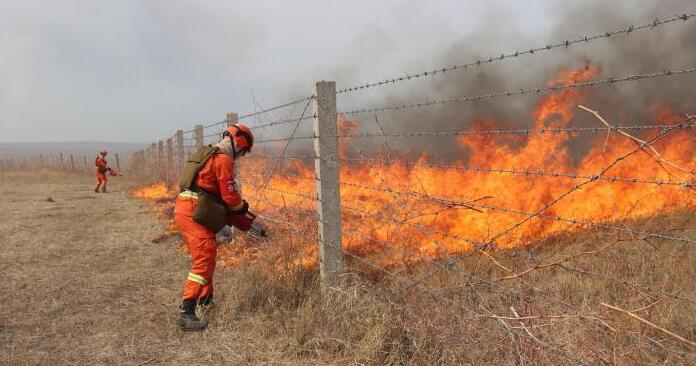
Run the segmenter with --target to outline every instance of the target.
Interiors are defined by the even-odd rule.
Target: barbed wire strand
[[[511,58],[515,58],[525,55],[532,55],[540,52],[552,50],[558,48],[568,48],[573,45],[580,43],[588,43],[597,39],[608,38],[619,34],[629,35],[637,31],[649,29],[653,29],[665,24],[681,21],[687,21],[696,15],[696,14],[684,14],[663,20],[655,19],[654,21],[642,24],[637,26],[631,25],[629,27],[597,34],[582,36],[573,40],[568,40],[552,43],[542,46],[525,50],[519,50],[508,54],[502,53],[498,56],[483,58],[473,62],[442,67],[420,72],[410,73],[395,77],[378,81],[370,82],[337,90],[336,94],[346,93],[354,91],[367,89],[378,86],[384,85],[431,76],[431,77],[453,71],[460,70],[466,70],[469,68],[502,61]]]
[[[499,238],[511,232],[530,220],[534,217],[540,217],[549,208],[584,186],[596,180],[588,180],[575,186],[569,190],[555,198],[540,209],[533,213],[528,213],[524,219],[505,229],[487,240],[487,243],[479,246],[476,250],[471,252],[476,252],[494,243]],[[651,139],[641,144],[636,148],[630,152],[619,157],[602,169],[598,175],[602,175],[628,157],[640,151],[645,147],[655,143],[678,129],[676,128],[669,131],[663,131],[658,135]],[[416,283],[435,275],[438,271],[434,271],[413,282]],[[450,265],[454,265],[460,261],[466,256],[451,260]],[[686,238],[679,238],[681,241],[694,243],[694,241]],[[660,235],[664,238],[665,236]]]
[[[419,108],[454,103],[461,103],[477,101],[495,99],[494,98],[546,93],[554,92],[567,89],[585,88],[594,86],[613,85],[621,83],[677,75],[682,75],[696,72],[696,67],[673,71],[665,68],[663,71],[644,74],[639,74],[595,80],[583,82],[572,83],[529,89],[521,89],[517,91],[509,91],[473,96],[469,96],[441,99],[435,99],[428,101],[368,108],[339,112],[336,114],[351,115],[362,114],[392,110],[398,110]]]
[[[412,218],[405,218],[401,220],[388,216],[386,220],[400,226],[402,225],[412,227],[420,231],[424,234],[430,235],[437,234],[471,245],[481,245],[483,242],[470,238],[464,237],[416,223],[409,222]],[[585,273],[589,275],[605,279],[610,279],[615,282],[623,284],[629,287],[632,285],[647,291],[693,303],[696,304],[696,300],[686,297],[682,297],[675,293],[671,293],[649,287],[641,284],[631,283],[626,280],[609,277],[590,272],[586,270],[567,268],[560,264],[559,266],[567,270],[573,270],[581,274]],[[361,219],[370,218],[374,218],[374,214],[369,212],[351,207],[344,204],[342,208],[359,215]],[[441,247],[440,243],[433,239],[428,239],[438,247]],[[492,282],[485,281],[490,285],[498,285]],[[467,273],[468,276],[475,276],[475,275]],[[528,259],[534,259],[530,256],[527,256]],[[390,249],[395,246],[389,245]]]
[[[594,133],[607,132],[608,128],[594,127],[560,127],[556,128],[545,128],[539,129],[535,128],[519,129],[472,130],[452,131],[435,131],[394,133],[380,134],[376,133],[346,134],[330,135],[330,137],[345,139],[358,138],[403,138],[426,137],[441,137],[471,135],[493,135],[514,134],[525,135],[551,133]],[[649,125],[627,126],[616,127],[611,129],[613,131],[619,131],[634,130],[638,131],[653,130],[661,130],[673,128],[679,126],[684,129],[695,129],[696,125],[692,124],[681,124],[679,125]],[[264,139],[254,142],[257,143],[280,142],[299,140],[315,139],[315,136],[298,136],[296,137],[284,137]]]

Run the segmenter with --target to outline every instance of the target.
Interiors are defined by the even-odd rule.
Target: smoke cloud
[[[395,84],[377,104],[397,104],[516,90],[543,86],[563,68],[581,68],[587,64],[601,68],[601,78],[689,68],[696,66],[696,20],[691,19],[686,22],[676,22],[652,29],[574,45],[567,49],[561,48],[460,71],[446,73],[440,76]],[[615,30],[696,11],[696,6],[688,0],[642,2],[638,7],[634,1],[591,1],[554,3],[545,22],[549,30],[532,37],[521,29],[529,24],[507,24],[505,20],[513,14],[487,13],[488,25],[479,31],[453,43],[441,54],[438,64],[459,64],[543,45],[554,42]],[[377,131],[376,117],[389,132],[416,131],[450,131],[466,129],[478,120],[495,121],[501,127],[528,127],[532,124],[531,113],[540,96],[531,95],[396,111],[357,117],[364,133]],[[658,108],[668,107],[676,113],[695,113],[693,91],[696,84],[696,75],[689,74],[593,88],[588,105],[598,110],[614,124],[654,123]],[[454,138],[430,138],[396,139],[390,143],[402,152],[461,158],[462,151],[458,147]],[[596,125],[597,121],[585,113],[578,113],[572,124],[582,126]],[[356,139],[350,142],[362,150],[379,150],[383,146],[374,146],[375,140],[369,142]]]

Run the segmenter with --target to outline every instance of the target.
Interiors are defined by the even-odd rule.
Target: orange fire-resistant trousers
[[[184,240],[190,255],[192,259],[192,263],[187,278],[184,283],[183,300],[191,300],[202,299],[213,293],[213,276],[216,264],[217,247],[214,233],[191,219],[197,202],[194,198],[178,197],[175,206],[175,223]]]
[[[97,181],[97,188],[106,187],[107,178],[105,173],[98,172],[96,173]]]

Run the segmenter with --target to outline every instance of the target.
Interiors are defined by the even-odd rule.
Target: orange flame
[[[159,182],[148,186],[133,190],[132,195],[137,198],[142,198],[150,200],[155,200],[168,198],[171,196],[164,182]]]
[[[481,207],[480,212],[460,206],[446,205],[427,197],[432,196],[464,201],[487,197],[481,204],[534,213],[584,180],[565,177],[545,177],[465,171],[396,162],[392,164],[342,164],[340,173],[343,214],[344,248],[356,254],[376,256],[382,264],[388,265],[398,261],[415,261],[419,256],[436,257],[468,252],[475,243],[482,243],[520,222],[525,216]],[[468,152],[469,156],[449,164],[536,170],[594,176],[615,159],[636,149],[635,141],[617,134],[597,134],[584,158],[573,158],[568,144],[578,134],[562,132],[532,134],[522,137],[487,135],[464,135],[457,139],[463,155]],[[671,185],[651,185],[601,180],[590,183],[549,208],[544,214],[597,223],[649,217],[696,206],[696,195],[683,187]],[[292,160],[285,172],[272,178],[268,189],[260,192],[252,188],[245,192],[249,197],[262,196],[264,201],[250,202],[262,212],[282,218],[303,233],[317,232],[311,218],[314,202],[291,193],[302,192],[310,197],[315,195],[314,170],[311,165]],[[600,123],[587,114],[576,116],[578,105],[587,101],[590,89],[566,89],[540,99],[532,115],[535,129],[565,127],[578,116],[591,123]],[[606,175],[647,180],[690,181],[693,177],[661,165],[641,151],[616,164]],[[565,222],[534,218],[494,242],[501,247],[519,246],[563,232],[578,230],[578,226]],[[694,154],[696,142],[688,132],[679,131],[653,145],[667,159],[693,171],[696,162]],[[562,69],[549,86],[591,80],[600,74],[600,69],[587,65],[578,70]],[[355,131],[359,125],[340,117],[339,128]],[[666,121],[679,120],[662,107],[656,117]],[[481,129],[496,128],[494,121],[477,121],[474,126]],[[363,188],[353,185],[387,188],[407,195]],[[263,171],[264,162],[250,163],[249,170]],[[640,134],[643,140],[655,137],[656,131]],[[317,239],[306,238],[307,245],[314,248]],[[427,157],[422,155],[417,163],[427,163]],[[339,153],[344,157],[346,140]]]
[[[495,245],[502,247],[517,247],[561,233],[579,230],[583,227],[563,221],[533,218],[511,231],[505,232],[527,217],[486,207],[471,210],[464,205],[446,204],[431,197],[440,197],[463,202],[480,199],[476,204],[534,213],[585,180],[563,177],[496,173],[428,166],[428,156],[421,156],[415,164],[398,161],[391,164],[374,163],[342,164],[340,171],[344,250],[368,257],[384,266],[417,261],[422,257],[435,258],[469,252],[474,245],[496,238]],[[270,245],[248,237],[236,238],[234,246],[220,246],[220,262],[231,266],[265,257],[280,266],[314,266],[317,261],[316,197],[315,174],[312,161],[290,160],[264,186],[266,171],[275,163],[264,159],[253,159],[253,155],[243,161],[243,194],[249,201],[253,210],[271,229]],[[579,158],[571,154],[570,142],[579,137],[575,132],[529,134],[525,136],[485,135],[463,135],[455,140],[463,157],[447,164],[454,166],[472,166],[536,170],[589,176],[597,174],[618,158],[636,149],[635,141],[616,133],[595,135],[585,155]],[[545,210],[543,214],[596,223],[647,218],[696,207],[696,197],[690,189],[676,185],[638,184],[618,181],[594,180]],[[590,89],[566,89],[540,99],[532,114],[533,127],[537,129],[565,127],[580,116],[584,121],[605,128],[589,114],[577,115],[578,105],[587,102]],[[653,180],[693,182],[693,176],[659,163],[646,152],[638,152],[616,163],[604,176]],[[683,129],[653,145],[664,158],[692,172],[696,169],[696,139]],[[586,81],[599,76],[600,70],[588,64],[579,70],[563,69],[549,85]],[[137,191],[133,195],[153,199],[167,197],[166,186],[159,184]],[[655,118],[670,124],[679,120],[667,107],[654,107]],[[342,133],[353,133],[360,125],[341,116],[338,124]],[[495,121],[478,120],[473,124],[474,128],[491,129],[499,125]],[[657,131],[649,131],[636,136],[644,140],[655,138]],[[348,141],[342,140],[339,156],[345,157]],[[381,191],[365,187],[385,188]]]

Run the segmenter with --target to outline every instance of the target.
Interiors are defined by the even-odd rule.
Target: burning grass
[[[457,139],[463,157],[444,166],[430,163],[433,158],[422,155],[415,163],[402,160],[344,163],[340,170],[345,258],[349,271],[342,286],[327,294],[318,290],[316,220],[314,174],[311,161],[290,160],[268,182],[259,172],[271,171],[268,159],[243,161],[243,190],[254,211],[270,227],[271,237],[265,240],[248,235],[236,237],[233,244],[220,246],[218,263],[235,268],[233,280],[224,283],[221,308],[212,316],[214,333],[240,327],[250,331],[243,340],[265,353],[267,362],[281,358],[289,363],[376,364],[545,364],[602,363],[619,365],[646,364],[688,364],[695,361],[690,345],[605,306],[616,306],[688,340],[696,340],[696,255],[689,244],[665,236],[694,239],[696,196],[690,186],[696,165],[694,132],[680,129],[654,144],[655,150],[637,149],[636,140],[620,134],[598,135],[580,157],[572,157],[569,144],[580,135],[568,132],[532,134],[510,138],[500,135],[464,135]],[[593,116],[578,114],[577,105],[587,101],[589,91],[566,90],[541,99],[532,115],[535,129],[560,128],[586,116],[589,123],[596,123]],[[144,189],[140,195],[155,199],[164,218],[171,216],[172,195],[160,186]],[[564,70],[549,84],[583,81],[596,77],[601,70],[588,66],[579,70]],[[451,169],[452,165],[554,172],[559,176],[492,172],[488,169]],[[655,118],[666,125],[681,120],[666,108],[656,108]],[[659,131],[649,130],[634,136],[647,142],[657,137]],[[576,188],[583,180],[572,176],[594,176],[608,167],[601,177]],[[360,128],[354,121],[343,120],[341,128],[353,133]],[[486,250],[471,255],[471,248],[495,238]],[[479,121],[477,129],[496,129],[496,121]],[[339,151],[347,159],[349,140]],[[645,180],[653,183],[622,181],[611,178]],[[545,217],[529,216],[543,208]]]
[[[410,252],[399,246],[381,248],[380,253],[368,253],[366,258],[375,263],[388,263],[386,273],[349,256],[345,258],[349,269],[343,285],[327,294],[319,290],[311,225],[305,219],[307,212],[292,216],[285,211],[286,222],[307,224],[291,227],[277,222],[268,242],[249,236],[238,237],[233,244],[219,246],[220,264],[234,267],[233,272],[223,272],[223,280],[217,279],[218,309],[206,315],[211,322],[211,336],[246,345],[232,354],[270,362],[282,359],[288,364],[318,363],[329,364],[357,363],[379,365],[428,364],[481,364],[524,363],[545,365],[574,364],[574,360],[621,365],[644,363],[688,364],[692,361],[688,346],[630,318],[607,309],[602,303],[633,311],[637,315],[688,339],[696,339],[696,291],[692,279],[696,277],[696,254],[684,243],[592,229],[563,232],[527,244],[524,248],[498,249],[464,259],[443,271],[446,262],[430,256],[427,252]],[[620,224],[647,232],[664,232],[667,227],[685,237],[694,238],[696,221],[691,210],[646,219],[626,219]]]
[[[292,264],[292,259],[280,266],[274,258],[262,256],[239,265],[232,272],[222,272],[222,281],[218,280],[219,308],[207,316],[212,322],[210,335],[234,343],[231,359],[253,358],[256,362],[295,364],[357,364],[376,365],[535,364],[544,365],[575,364],[578,358],[590,364],[603,363],[630,365],[642,363],[690,364],[688,346],[638,322],[602,307],[605,303],[632,310],[636,314],[688,339],[696,339],[696,291],[691,280],[696,276],[696,254],[684,245],[666,240],[648,241],[616,236],[597,231],[560,235],[531,247],[466,258],[448,271],[441,271],[442,263],[426,261],[404,267],[392,275],[374,276],[374,269],[352,262],[341,286],[328,292],[320,291],[316,270]],[[661,226],[695,225],[691,213],[631,224],[652,231]],[[290,259],[299,255],[293,248],[275,240],[274,244]],[[416,280],[434,271],[438,272],[417,286],[408,287]],[[230,339],[229,331],[243,334]],[[559,264],[528,270],[549,263]],[[524,320],[515,320],[515,312]]]

